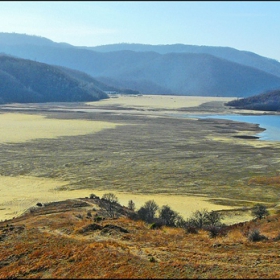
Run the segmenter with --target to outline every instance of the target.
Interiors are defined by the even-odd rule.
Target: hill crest
[[[48,41],[39,45],[29,41],[26,35],[26,43],[18,45],[2,41],[0,35],[0,52],[21,57],[27,59],[31,59],[52,65],[57,65],[85,72],[101,82],[108,83],[110,87],[129,88],[144,94],[164,94],[187,95],[216,96],[229,96],[246,97],[280,87],[280,63],[275,60],[269,59],[250,52],[240,51],[227,47],[189,46],[180,44],[155,46],[136,44],[119,44],[117,51],[114,46],[107,46],[111,48],[109,52],[103,50],[106,46],[92,47],[77,47]],[[182,59],[177,59],[179,54]],[[208,59],[204,58],[208,54]],[[16,37],[17,33],[12,35]]]
[[[75,278],[79,279],[90,278],[110,279],[115,278],[143,278],[172,279],[185,278],[271,278],[278,279],[280,275],[278,267],[279,219],[279,214],[275,214],[263,219],[229,226],[222,236],[211,238],[206,231],[188,232],[182,228],[176,228],[164,226],[160,228],[154,228],[149,224],[125,217],[100,219],[96,215],[100,209],[98,199],[80,198],[58,202],[54,202],[44,205],[39,203],[22,217],[0,223],[0,234],[1,244],[6,250],[0,250],[0,272],[1,278]],[[258,231],[265,237],[257,242],[250,240],[249,235]]]

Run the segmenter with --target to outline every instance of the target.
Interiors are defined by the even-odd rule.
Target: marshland
[[[279,150],[280,146],[278,141],[263,141],[254,136],[265,129],[255,124],[219,119],[179,118],[175,114],[244,114],[244,112],[230,108],[224,103],[234,98],[175,96],[131,96],[117,95],[108,99],[96,102],[82,103],[11,104],[1,106],[1,162],[0,177],[2,194],[0,216],[2,220],[18,216],[38,202],[46,202],[76,197],[85,197],[91,193],[102,194],[109,191],[115,193],[124,206],[132,198],[138,209],[146,200],[153,199],[160,205],[168,204],[184,217],[188,217],[193,211],[201,209],[219,210],[226,214],[225,220],[229,223],[252,219],[247,210],[257,203],[263,203],[273,210],[277,210],[279,198],[279,170],[280,165]]]

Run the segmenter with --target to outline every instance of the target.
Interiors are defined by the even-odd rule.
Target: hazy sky
[[[94,46],[118,43],[167,44],[179,43],[193,45],[222,46],[232,47],[241,50],[251,51],[263,56],[280,60],[280,1],[184,1],[79,1],[39,1],[35,2],[25,1],[0,1],[0,32],[11,32],[42,36],[57,42],[65,42],[77,46]]]

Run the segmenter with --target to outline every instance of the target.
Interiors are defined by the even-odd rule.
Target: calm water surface
[[[192,117],[195,118],[208,118],[225,119],[234,121],[251,123],[255,124],[259,124],[260,127],[266,129],[265,131],[256,134],[256,136],[261,137],[258,139],[262,140],[275,141],[280,141],[280,115],[245,115],[247,116],[241,115],[198,115],[176,114],[176,116],[186,118]]]

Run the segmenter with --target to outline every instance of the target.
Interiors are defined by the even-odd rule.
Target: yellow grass
[[[72,198],[87,197],[92,193],[101,197],[110,191],[104,191],[88,189],[65,191],[57,191],[56,188],[68,184],[69,182],[48,178],[41,178],[29,176],[20,176],[16,177],[0,176],[0,220],[10,219],[23,213],[27,209],[33,206],[38,202],[44,203],[54,201],[59,201]],[[160,194],[152,195],[132,194],[112,191],[117,197],[122,205],[127,206],[129,200],[133,200],[138,210],[147,201],[153,199],[159,206],[168,205],[175,211],[179,213],[185,218],[190,216],[194,211],[204,209],[212,210],[231,209],[234,207],[217,205],[209,202],[205,197],[173,195],[164,195]]]
[[[53,138],[64,136],[70,136],[83,135],[93,133],[110,128],[115,128],[118,124],[102,121],[74,120],[52,119],[42,115],[26,113],[18,113],[4,113],[0,114],[0,143],[16,143],[28,141],[36,139]],[[0,220],[9,219],[20,214],[29,207],[33,206],[38,202],[44,203],[45,202],[63,200],[69,198],[83,197],[88,196],[92,193],[101,196],[106,192],[87,189],[68,191],[58,191],[54,189],[69,184],[69,182],[48,178],[40,178],[28,176],[10,177],[0,176]],[[86,103],[94,107],[112,105],[119,105],[124,107],[128,107],[149,109],[153,108],[158,109],[176,109],[186,107],[193,107],[198,106],[206,102],[217,101],[227,102],[235,98],[209,97],[175,96],[156,96],[152,95],[138,96],[127,96],[117,95],[117,98],[112,98],[96,102]],[[140,208],[147,200],[154,199],[159,206],[168,205],[174,210],[178,212],[185,218],[189,216],[193,211],[204,209],[210,210],[233,209],[233,207],[217,205],[210,202],[204,197],[165,195],[141,195],[117,192],[113,192],[117,195],[121,204],[126,205],[131,198],[135,202],[136,208]],[[225,141],[229,138],[220,139],[212,137],[215,141]],[[240,139],[232,139],[231,141],[244,141]],[[238,220],[243,218],[238,217]]]
[[[50,138],[54,138],[62,136],[74,136],[95,133],[104,129],[115,128],[118,124],[100,121],[74,120],[67,120],[49,119],[42,115],[36,115],[20,113],[4,113],[0,115],[0,143],[18,143],[37,139]],[[25,209],[30,207],[39,202],[46,202],[53,201],[57,199],[62,200],[66,198],[75,197],[75,192],[60,192],[52,190],[56,187],[62,186],[67,183],[52,179],[31,177],[10,177],[0,176],[0,220],[9,219],[22,213]],[[84,195],[84,192],[80,191],[78,195]]]
[[[28,208],[36,205],[37,202],[48,202],[56,200],[56,197],[59,201],[63,199],[63,197],[68,198],[72,195],[68,192],[60,192],[53,190],[57,187],[62,186],[66,183],[65,182],[47,178],[40,178],[24,176],[16,177],[0,176],[0,220],[10,219],[21,214]]]
[[[16,143],[23,142],[35,139],[50,138],[54,138],[62,136],[70,136],[83,135],[100,131],[103,129],[114,128],[118,125],[108,122],[97,121],[77,120],[65,120],[49,119],[42,115],[35,115],[19,113],[5,113],[0,115],[0,143]]]
[[[158,95],[131,96],[116,95],[118,98],[113,98],[102,100],[98,102],[90,102],[86,104],[93,106],[117,105],[125,107],[137,107],[149,109],[153,108],[170,109],[176,109],[186,107],[195,107],[207,102],[217,101],[227,102],[236,98],[229,97],[211,97],[189,96],[180,96]]]

